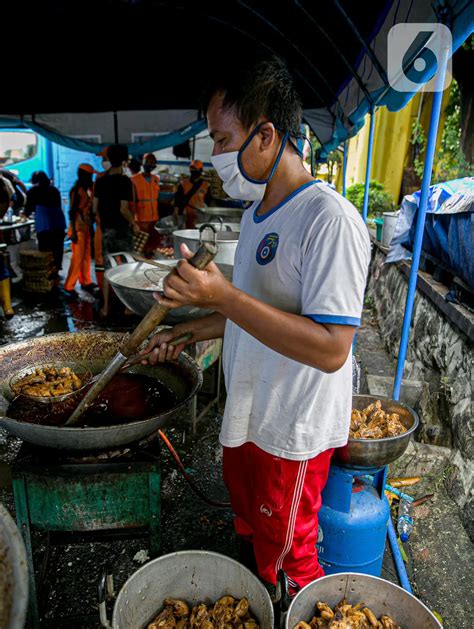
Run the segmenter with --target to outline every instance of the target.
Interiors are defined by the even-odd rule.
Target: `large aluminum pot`
[[[23,629],[25,624],[28,598],[28,567],[25,546],[19,530],[8,511],[0,503],[0,627],[6,629]]]
[[[158,558],[146,564],[131,576],[120,591],[114,607],[112,625],[113,629],[142,629],[153,620],[166,597],[179,598],[192,605],[202,602],[211,603],[226,595],[231,595],[237,598],[247,597],[252,610],[262,629],[270,629],[274,627],[273,608],[269,594],[260,581],[246,568],[235,560],[217,553],[205,551],[182,551]]]
[[[218,252],[214,261],[219,264],[234,265],[234,259],[240,233],[228,231],[223,231],[215,230],[215,240],[218,246]],[[178,230],[173,233],[174,248],[176,257],[182,257],[180,251],[181,244],[186,244],[191,251],[196,252],[199,248],[202,236],[201,233],[206,224],[202,224],[200,229],[192,229]]]
[[[409,629],[438,629],[442,627],[436,618],[424,604],[415,597],[397,585],[377,577],[356,573],[341,573],[324,577],[309,584],[298,593],[291,604],[285,622],[285,629],[293,629],[301,619],[309,623],[315,613],[315,606],[318,601],[326,602],[330,607],[335,607],[344,597],[353,605],[362,602],[371,609],[378,618],[383,615],[390,615],[399,626]]]
[[[139,262],[133,262],[117,266],[106,271],[106,277],[113,287],[115,292],[123,304],[137,315],[145,316],[155,303],[153,293],[162,290],[162,282],[167,272],[165,266],[171,269],[177,264],[177,260],[160,260],[159,263],[164,267],[163,271],[150,264]],[[184,321],[202,317],[212,311],[191,306],[185,306],[170,311],[164,322],[171,325]],[[219,264],[220,269],[228,280],[231,281],[233,268],[229,265]]]
[[[403,425],[407,428],[407,432],[399,436],[380,439],[357,439],[349,438],[348,443],[334,452],[334,460],[344,466],[359,468],[377,468],[385,466],[399,458],[406,450],[410,440],[419,423],[418,415],[412,408],[400,402],[378,396],[360,395],[353,395],[353,409],[362,410],[379,399],[382,403],[382,409],[389,413],[397,413]]]
[[[217,217],[221,217],[228,221],[240,221],[245,210],[241,208],[219,206],[213,207],[207,207],[202,210],[208,218],[209,217],[213,220]]]
[[[200,389],[202,382],[202,371],[194,360],[183,352],[177,362],[167,363],[152,367],[134,366],[128,370],[132,373],[142,373],[154,377],[168,386],[176,395],[177,403],[174,408],[164,413],[144,420],[109,426],[87,427],[60,427],[29,423],[7,417],[9,385],[11,375],[27,366],[54,361],[87,364],[92,374],[99,374],[121,347],[124,334],[101,331],[51,334],[0,347],[0,426],[13,435],[36,445],[53,448],[84,451],[108,449],[138,441],[154,432],[187,406]]]

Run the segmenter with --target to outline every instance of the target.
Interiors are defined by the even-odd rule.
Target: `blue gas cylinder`
[[[369,471],[342,467],[332,464],[330,470],[328,480],[322,495],[322,505],[319,515],[319,531],[317,547],[320,562],[327,575],[342,572],[354,572],[380,576],[382,567],[390,508],[384,492],[387,468]]]

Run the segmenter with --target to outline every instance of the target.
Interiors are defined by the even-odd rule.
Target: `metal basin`
[[[114,608],[112,625],[113,629],[140,629],[146,627],[154,618],[160,610],[163,600],[168,597],[181,599],[192,605],[202,602],[211,604],[226,594],[238,598],[248,597],[251,609],[262,629],[271,629],[274,625],[272,604],[268,592],[259,580],[246,568],[234,560],[223,555],[205,551],[183,551],[164,556],[149,562],[132,575],[124,585],[117,598]]]
[[[129,369],[129,373],[142,373],[156,378],[167,385],[176,395],[177,403],[173,409],[159,415],[142,420],[118,425],[91,427],[64,427],[48,426],[19,421],[5,416],[9,404],[8,393],[8,384],[10,375],[29,365],[57,360],[86,363],[93,374],[99,373],[120,348],[124,335],[120,333],[106,332],[77,332],[53,334],[0,347],[0,427],[5,428],[9,433],[31,443],[44,447],[84,451],[109,449],[137,441],[151,434],[171,419],[188,404],[201,387],[202,381],[202,373],[197,363],[186,354],[182,354],[177,362],[164,364],[153,367],[135,366]]]
[[[225,221],[219,222],[215,222],[212,220],[207,223],[200,223],[196,225],[197,229],[206,225],[211,225],[215,228],[217,232],[222,231],[226,232],[227,231],[231,231],[235,233],[240,233],[241,226],[240,222],[231,222]]]
[[[334,454],[334,460],[341,465],[358,468],[373,468],[382,467],[398,459],[405,451],[414,432],[418,426],[419,420],[417,413],[410,407],[401,402],[377,396],[361,395],[353,395],[353,409],[362,410],[377,400],[382,401],[382,409],[387,412],[399,414],[401,423],[407,428],[407,432],[399,436],[380,439],[355,439],[349,438],[347,445],[337,449]]]
[[[221,264],[234,265],[234,259],[240,233],[228,231],[220,231],[216,229],[216,241],[219,249],[215,259],[216,263]],[[199,247],[201,239],[200,229],[186,229],[173,232],[174,249],[176,257],[182,257],[180,254],[180,244],[186,244],[191,251],[196,252]]]
[[[19,530],[8,511],[0,503],[0,627],[7,629],[22,629],[25,625],[28,597],[28,567],[25,546]]]
[[[213,221],[216,217],[221,217],[228,221],[240,221],[245,210],[243,209],[230,207],[220,206],[214,207],[208,207],[203,210],[206,216],[210,217]]]
[[[442,627],[436,618],[424,604],[415,597],[397,585],[377,577],[355,573],[341,573],[324,577],[308,585],[300,591],[294,599],[290,607],[286,618],[285,629],[293,629],[298,622],[302,620],[309,622],[315,614],[315,606],[318,601],[326,602],[331,608],[337,605],[344,597],[353,605],[362,602],[373,611],[377,618],[383,615],[390,615],[399,626],[409,629],[438,629]]]
[[[160,274],[160,269],[149,264],[138,262],[134,262],[114,267],[106,271],[106,277],[111,284],[122,303],[136,314],[144,317],[155,302],[152,292],[159,292],[159,286],[152,279],[164,277],[166,272]],[[171,310],[164,322],[172,325],[184,321],[203,317],[212,311],[191,306]],[[220,269],[229,281],[232,281],[232,267],[224,264],[218,264]],[[160,265],[168,266],[170,270],[177,264],[177,260],[159,260]]]

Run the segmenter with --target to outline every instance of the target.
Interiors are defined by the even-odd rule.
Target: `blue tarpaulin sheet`
[[[437,184],[430,187],[426,220],[424,232],[422,250],[437,259],[470,286],[474,289],[474,178],[470,177]],[[388,257],[386,262],[394,262],[411,257],[410,253],[414,240],[416,220],[420,196],[420,190],[411,195],[406,195],[403,200],[400,213]]]

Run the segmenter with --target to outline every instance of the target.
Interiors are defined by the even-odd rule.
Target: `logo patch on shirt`
[[[270,233],[264,236],[257,249],[256,257],[257,263],[261,265],[265,265],[271,262],[275,257],[279,242],[279,235],[276,233]]]

